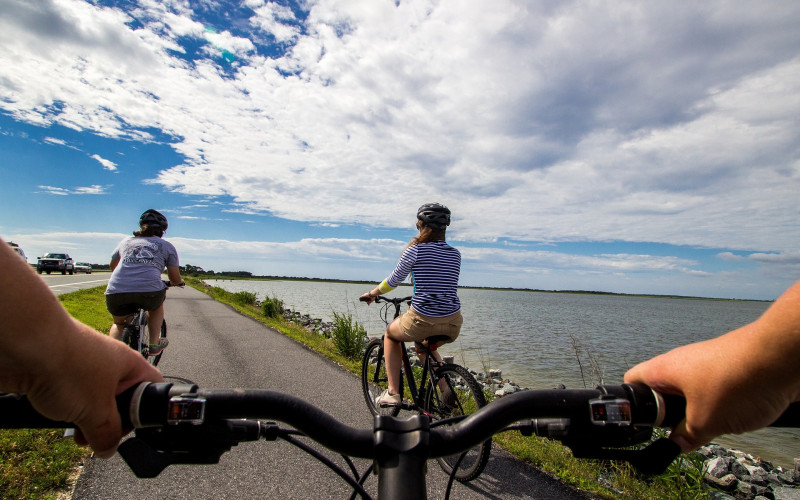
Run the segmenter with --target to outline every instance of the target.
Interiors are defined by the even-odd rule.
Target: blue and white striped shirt
[[[405,249],[396,268],[384,282],[393,289],[400,285],[410,273],[414,287],[414,295],[411,304],[415,311],[424,316],[433,317],[444,317],[460,311],[460,302],[457,295],[457,291],[461,260],[461,256],[459,251],[444,241],[436,241],[416,244]]]

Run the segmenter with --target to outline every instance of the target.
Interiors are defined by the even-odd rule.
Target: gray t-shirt
[[[119,259],[119,263],[112,273],[105,294],[161,291],[164,287],[161,276],[166,266],[179,266],[179,261],[176,249],[171,243],[157,236],[145,237],[135,237],[131,236],[120,242],[112,254],[112,260]]]

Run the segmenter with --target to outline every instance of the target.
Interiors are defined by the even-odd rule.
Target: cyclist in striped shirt
[[[414,292],[410,308],[387,327],[384,339],[384,347],[389,388],[376,398],[376,404],[382,407],[401,404],[399,385],[403,343],[411,341],[420,342],[431,336],[447,336],[450,340],[445,343],[454,341],[458,335],[463,321],[457,291],[461,260],[460,252],[445,241],[446,228],[450,223],[451,212],[448,208],[437,203],[430,203],[419,207],[417,215],[417,227],[419,235],[413,238],[402,254],[394,271],[375,288],[360,297],[369,304],[378,296],[393,290],[411,274]],[[434,357],[441,362],[441,356],[434,350]]]

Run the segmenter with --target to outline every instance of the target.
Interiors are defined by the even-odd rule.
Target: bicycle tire
[[[436,371],[436,378],[440,380],[444,379],[456,399],[446,403],[440,386],[435,382],[429,387],[424,401],[425,409],[431,416],[435,420],[471,414],[487,404],[486,399],[481,386],[468,370],[459,365],[451,364],[446,364],[439,367]],[[455,474],[455,479],[463,483],[470,481],[478,477],[483,471],[488,461],[491,450],[491,438],[467,451]],[[444,472],[450,475],[462,454],[456,454],[436,459]]]
[[[160,353],[154,356],[150,356],[148,360],[153,366],[157,366],[164,352],[164,348]],[[165,318],[161,323],[160,336],[162,338],[167,338],[167,326]]]
[[[385,368],[385,362],[383,356],[383,343],[382,338],[374,338],[367,345],[362,361],[362,373],[361,378],[364,397],[368,408],[373,415],[393,416],[397,416],[401,410],[401,406],[378,407],[375,402],[375,398],[388,388],[388,380]],[[399,383],[400,387],[400,393],[403,394],[403,376],[402,369]]]

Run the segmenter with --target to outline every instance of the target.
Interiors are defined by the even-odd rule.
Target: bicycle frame
[[[421,396],[425,394],[426,383],[434,384],[438,381],[432,368],[431,358],[434,356],[429,346],[419,342],[415,342],[425,350],[425,361],[422,367],[422,371],[419,388],[417,385],[408,353],[405,343],[402,343],[402,357],[403,369],[412,401],[412,406],[402,405],[402,409],[420,411],[427,414],[424,410],[424,402]],[[392,301],[385,299],[387,308],[390,303],[395,307],[394,319],[399,317],[402,303],[410,301],[411,297],[407,297],[400,299],[396,299]],[[379,364],[383,358],[383,347],[379,351]],[[385,335],[380,337],[382,345],[383,344]],[[375,371],[376,380],[378,376],[378,370]],[[383,319],[388,326],[389,320]]]
[[[146,359],[148,355],[149,342],[142,343],[142,338],[146,335],[150,335],[147,331],[147,313],[143,308],[139,308],[133,315],[133,317],[125,324],[123,336],[123,341],[133,349],[141,353]]]

